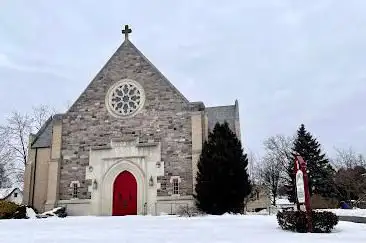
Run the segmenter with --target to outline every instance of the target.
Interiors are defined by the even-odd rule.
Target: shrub
[[[28,208],[24,205],[20,205],[22,206],[18,206],[17,210],[14,212],[11,218],[16,219],[26,219],[27,217],[26,208]]]
[[[307,232],[308,226],[307,218],[306,216],[306,212],[300,211],[283,211],[277,213],[277,219],[279,224],[282,229],[296,232],[303,233]],[[325,212],[327,211],[322,212],[312,211],[312,233],[330,233],[334,226],[338,224],[338,216],[331,212]]]
[[[199,211],[196,207],[186,205],[188,206],[180,206],[177,210],[176,214],[182,217],[191,217],[203,215],[203,213]]]
[[[329,233],[334,227],[334,226],[338,224],[339,220],[338,216],[331,212],[324,211],[320,212],[313,211],[312,213],[313,223],[313,232],[316,233],[320,233],[324,232]]]
[[[19,206],[20,205],[15,204],[15,203],[3,200],[0,200],[0,219],[10,219],[12,218],[14,214],[17,210]]]

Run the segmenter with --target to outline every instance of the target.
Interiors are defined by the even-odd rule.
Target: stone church
[[[145,214],[158,215],[163,213],[174,214],[179,207],[192,205],[197,164],[203,143],[216,123],[228,122],[231,129],[240,137],[239,107],[237,100],[233,105],[213,107],[205,107],[204,102],[190,102],[173,85],[135,46],[129,39],[131,29],[124,27],[125,40],[66,113],[53,115],[44,125],[37,134],[30,136],[29,154],[24,177],[24,203],[32,205],[41,212],[46,211],[58,206],[66,206],[69,215],[124,215]]]

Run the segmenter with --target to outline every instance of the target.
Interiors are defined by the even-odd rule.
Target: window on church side
[[[179,194],[179,182],[178,178],[174,178],[176,179],[173,179],[173,194],[175,195]]]
[[[78,185],[79,184],[75,183],[73,185],[73,190],[72,197],[74,198],[78,198]]]

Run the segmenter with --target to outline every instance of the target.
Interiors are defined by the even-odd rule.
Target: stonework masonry
[[[230,106],[205,107],[204,102],[189,102],[164,76],[127,38],[108,61],[66,113],[52,116],[44,125],[37,134],[31,136],[29,154],[24,176],[24,203],[34,205],[41,211],[51,209],[56,206],[67,206],[69,215],[112,215],[112,205],[113,185],[116,175],[127,169],[136,177],[138,184],[138,214],[149,213],[155,214],[164,213],[173,213],[182,205],[192,205],[197,166],[204,141],[217,122],[228,122],[230,127],[240,139],[240,127],[238,102]],[[137,87],[144,95],[133,100],[135,105],[141,105],[127,117],[112,114],[111,106],[107,108],[107,104],[124,105],[130,97],[124,97],[135,93],[126,93],[122,87],[126,80]],[[111,87],[117,87],[118,91],[110,97],[118,99],[111,102],[107,98]],[[173,179],[179,183],[178,193],[173,191]],[[77,191],[72,187],[76,182]],[[133,103],[128,111],[133,111]]]
[[[89,152],[91,148],[107,146],[112,139],[117,139],[133,137],[138,138],[141,143],[154,141],[162,143],[162,159],[165,165],[165,175],[158,178],[161,187],[158,191],[158,196],[169,196],[172,192],[172,186],[169,182],[170,176],[178,176],[182,177],[181,190],[181,195],[192,195],[192,179],[191,118],[188,102],[164,77],[129,41],[125,41],[66,114],[63,119],[62,142],[62,158],[60,172],[60,186],[59,191],[61,200],[70,199],[72,195],[71,181],[76,180],[81,182],[79,199],[90,199],[90,193],[87,188],[91,181],[85,181],[85,168],[89,162]],[[126,78],[134,80],[144,88],[146,95],[145,105],[140,112],[130,119],[118,119],[108,113],[105,103],[105,97],[110,86],[120,80]]]

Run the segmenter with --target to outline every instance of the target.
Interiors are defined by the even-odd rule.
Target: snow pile
[[[34,242],[41,243],[45,242],[92,243],[108,242],[159,243],[165,242],[184,243],[202,243],[261,242],[281,243],[285,242],[308,243],[322,243],[326,242],[339,243],[351,242],[356,243],[366,243],[366,225],[346,222],[339,222],[332,234],[306,234],[287,232],[279,228],[275,216],[241,216],[225,215],[221,216],[191,217],[187,218],[174,216],[138,216],[116,217],[95,217],[91,216],[79,217],[69,217],[62,219],[53,217],[42,220],[0,220],[0,236],[1,242]]]
[[[32,219],[37,218],[37,215],[33,209],[29,207],[26,207],[26,217]]]
[[[49,211],[47,211],[43,213],[38,215],[39,218],[53,217],[54,216],[61,217],[65,217],[67,216],[66,212],[66,208],[62,207],[58,207],[56,208],[55,208]]]
[[[294,205],[294,203],[292,203],[286,198],[277,198],[276,201],[276,205]]]

